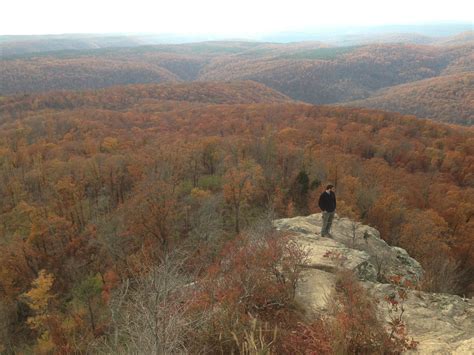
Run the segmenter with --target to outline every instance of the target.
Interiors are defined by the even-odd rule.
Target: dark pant
[[[321,231],[321,236],[325,236],[329,234],[331,229],[333,218],[334,220],[335,211],[331,212],[322,211],[322,217],[323,223]]]

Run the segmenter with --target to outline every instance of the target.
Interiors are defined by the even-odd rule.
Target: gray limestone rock
[[[456,295],[428,293],[414,290],[410,290],[404,305],[405,311],[403,317],[406,323],[408,334],[420,343],[413,353],[426,354],[474,354],[474,299],[464,299]],[[394,285],[365,282],[364,284],[378,300],[395,291]],[[381,301],[380,310],[388,320],[388,309]]]
[[[399,275],[416,282],[422,277],[423,271],[420,264],[414,259],[410,257],[404,249],[390,246],[380,238],[379,232],[373,228],[346,218],[335,217],[332,228],[333,239],[321,237],[320,233],[322,224],[321,214],[315,214],[305,217],[298,217],[275,220],[274,225],[277,230],[294,232],[297,236],[297,241],[310,252],[310,266],[314,267],[333,268],[341,266],[355,271],[361,280],[378,281],[388,280],[390,276]]]
[[[333,238],[322,238],[320,234],[322,222],[321,214],[314,214],[306,217],[298,217],[275,220],[273,225],[277,230],[293,232],[298,243],[308,251],[308,264],[304,266],[303,279],[298,285],[296,298],[308,311],[320,313],[326,310],[335,286],[335,272],[340,268],[353,270],[363,284],[377,299],[381,314],[388,319],[387,303],[383,301],[385,295],[396,294],[396,286],[389,283],[390,277],[397,275],[416,284],[423,276],[422,266],[402,248],[392,247],[382,240],[378,231],[372,227],[344,218],[335,217],[332,229]],[[454,295],[429,293],[408,289],[408,296],[404,304],[405,311],[404,316],[409,336],[420,342],[415,353],[426,354],[474,354],[474,301],[464,299]]]

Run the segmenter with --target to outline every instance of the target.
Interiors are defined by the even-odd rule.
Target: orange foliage
[[[235,229],[243,230],[254,218],[270,209],[282,217],[295,212],[290,191],[299,172],[305,171],[310,181],[337,181],[338,198],[348,214],[378,228],[383,238],[405,248],[427,266],[434,254],[457,261],[465,276],[460,289],[466,293],[472,283],[473,259],[474,198],[473,131],[385,112],[288,103],[230,104],[246,101],[232,95],[254,84],[198,84],[157,87],[141,85],[86,92],[8,97],[0,102],[0,241],[2,248],[0,259],[0,297],[21,308],[21,295],[27,292],[41,269],[56,276],[52,288],[59,310],[67,309],[68,296],[89,275],[102,275],[104,301],[116,284],[104,276],[113,271],[121,279],[132,275],[146,264],[160,262],[167,252],[178,246],[189,249],[203,265],[196,265],[193,269],[205,271],[218,253],[218,246],[235,236]],[[248,274],[258,291],[239,303],[244,310],[263,310],[288,301],[288,291],[270,271],[264,275]],[[229,274],[228,285],[201,299],[234,301],[254,286],[226,268],[224,262],[207,272],[211,275]],[[272,248],[260,250],[260,256],[236,243],[224,250],[226,262],[234,263],[235,270],[246,271],[244,260],[248,258],[261,270],[269,267],[263,260],[273,260]],[[105,310],[95,305],[91,310],[59,315],[55,318],[59,323],[77,319],[88,325],[87,319],[106,319]],[[61,342],[66,348],[80,328],[85,340],[98,336],[87,327],[73,328]],[[12,323],[10,337],[26,336],[30,330],[24,322]],[[308,209],[315,212],[315,197],[320,192],[316,189],[309,192]],[[214,250],[197,249],[204,241],[216,246]]]

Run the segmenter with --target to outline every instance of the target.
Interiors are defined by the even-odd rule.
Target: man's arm
[[[325,210],[324,205],[324,196],[322,193],[319,198],[318,204],[321,210],[323,211]]]

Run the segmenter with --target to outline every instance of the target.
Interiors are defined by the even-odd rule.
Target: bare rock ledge
[[[322,313],[327,309],[328,301],[334,289],[335,279],[334,272],[339,268],[346,268],[354,271],[362,283],[377,299],[382,300],[384,296],[394,292],[396,287],[388,282],[390,276],[397,275],[416,284],[423,276],[423,270],[420,264],[402,248],[392,247],[382,240],[378,231],[372,227],[344,218],[335,217],[332,229],[333,238],[322,238],[320,234],[322,223],[322,214],[315,214],[304,217],[302,216],[272,221],[277,230],[293,232],[297,242],[308,251],[309,261],[304,270],[304,277],[297,290],[297,299],[309,312]],[[462,298],[456,295],[428,293],[409,289],[405,307],[404,319],[406,323],[409,336],[420,342],[417,350],[412,352],[420,354],[474,354],[474,300]],[[388,319],[388,309],[385,302],[379,302],[380,313]]]

